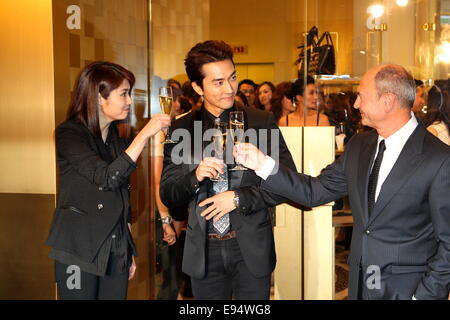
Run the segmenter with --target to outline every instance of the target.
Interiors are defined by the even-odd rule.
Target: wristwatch
[[[235,191],[234,194],[235,195],[233,199],[234,204],[237,210],[239,207],[239,196]]]
[[[162,217],[160,219],[163,225],[164,224],[171,224],[173,220],[173,218],[169,215],[170,216]]]

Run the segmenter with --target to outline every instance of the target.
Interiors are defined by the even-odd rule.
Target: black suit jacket
[[[57,159],[59,170],[59,192],[56,209],[47,243],[51,247],[71,253],[76,255],[85,261],[92,262],[100,248],[121,217],[127,222],[131,222],[129,206],[129,177],[136,167],[135,163],[124,151],[129,144],[129,140],[119,138],[113,122],[109,130],[113,130],[112,147],[118,156],[113,162],[109,164],[101,158],[98,146],[98,139],[83,125],[70,120],[59,125],[55,132]],[[136,255],[135,245],[131,242],[132,253]]]
[[[368,213],[367,190],[370,167],[376,151],[378,134],[374,131],[354,136],[349,142],[343,155],[332,164],[326,167],[317,178],[297,173],[281,164],[279,172],[272,175],[262,184],[262,188],[285,196],[292,200],[307,206],[317,206],[337,199],[348,194],[354,218],[350,258],[349,299],[357,299],[360,267],[364,275],[364,283],[368,280],[371,285],[376,284],[374,276],[377,267],[380,271],[380,287],[366,291],[369,299],[411,299],[413,295],[418,299],[447,299],[450,280],[450,148],[428,132],[420,123],[405,145],[397,161],[383,184],[378,198],[370,218]]]
[[[261,180],[252,170],[247,171],[230,171],[230,190],[234,190],[239,196],[240,200],[238,209],[230,213],[231,223],[237,234],[237,239],[245,262],[253,276],[260,277],[267,275],[273,271],[276,261],[273,236],[272,225],[268,208],[286,201],[285,197],[260,189]],[[203,278],[205,274],[205,250],[207,226],[206,221],[200,214],[206,207],[200,208],[197,204],[207,198],[207,180],[199,184],[195,175],[195,171],[201,159],[195,159],[197,164],[189,163],[175,164],[171,158],[171,154],[176,145],[166,145],[164,153],[164,164],[160,187],[161,200],[167,207],[172,208],[187,202],[189,214],[183,261],[183,271],[194,278]],[[244,112],[246,128],[261,129],[273,129],[279,132],[279,159],[286,167],[296,170],[292,157],[276,124],[273,114],[249,107],[244,107]],[[191,135],[191,150],[194,154],[194,138],[201,139],[201,132],[196,132],[194,137],[194,121],[201,121],[201,111],[193,111],[172,123],[172,131],[184,127]],[[272,141],[268,140],[268,153],[272,154],[270,147]],[[182,138],[179,143],[183,143]]]

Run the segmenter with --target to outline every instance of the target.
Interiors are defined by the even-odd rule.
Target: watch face
[[[172,217],[170,216],[165,217],[161,218],[162,223],[165,224],[170,224],[172,221]]]

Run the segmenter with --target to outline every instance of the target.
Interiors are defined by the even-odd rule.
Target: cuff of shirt
[[[271,173],[273,169],[275,166],[275,160],[268,156],[266,156],[266,159],[264,164],[261,170],[255,171],[256,174],[264,180],[266,180]]]

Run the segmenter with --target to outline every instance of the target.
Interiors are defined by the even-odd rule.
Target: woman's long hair
[[[281,119],[283,112],[283,108],[282,101],[284,97],[285,97],[292,100],[295,99],[295,93],[293,90],[293,86],[292,82],[284,81],[286,82],[282,82],[277,85],[272,97],[271,104],[272,106],[271,111],[274,115],[277,121]]]
[[[427,127],[437,121],[443,122],[446,126],[448,131],[450,132],[450,103],[449,88],[444,86],[441,90],[438,86],[433,86],[430,90],[428,94],[427,109],[427,113],[423,120],[423,124]]]
[[[99,116],[98,112],[99,106],[99,94],[106,100],[112,91],[116,89],[122,84],[124,80],[128,80],[130,87],[130,93],[135,83],[135,78],[133,73],[119,65],[109,62],[102,62],[93,62],[83,69],[76,82],[74,91],[67,115],[67,120],[74,120],[85,125],[96,137],[101,137],[101,132],[99,124]],[[120,138],[127,138],[130,134],[130,128],[129,117],[124,120],[116,122]]]

